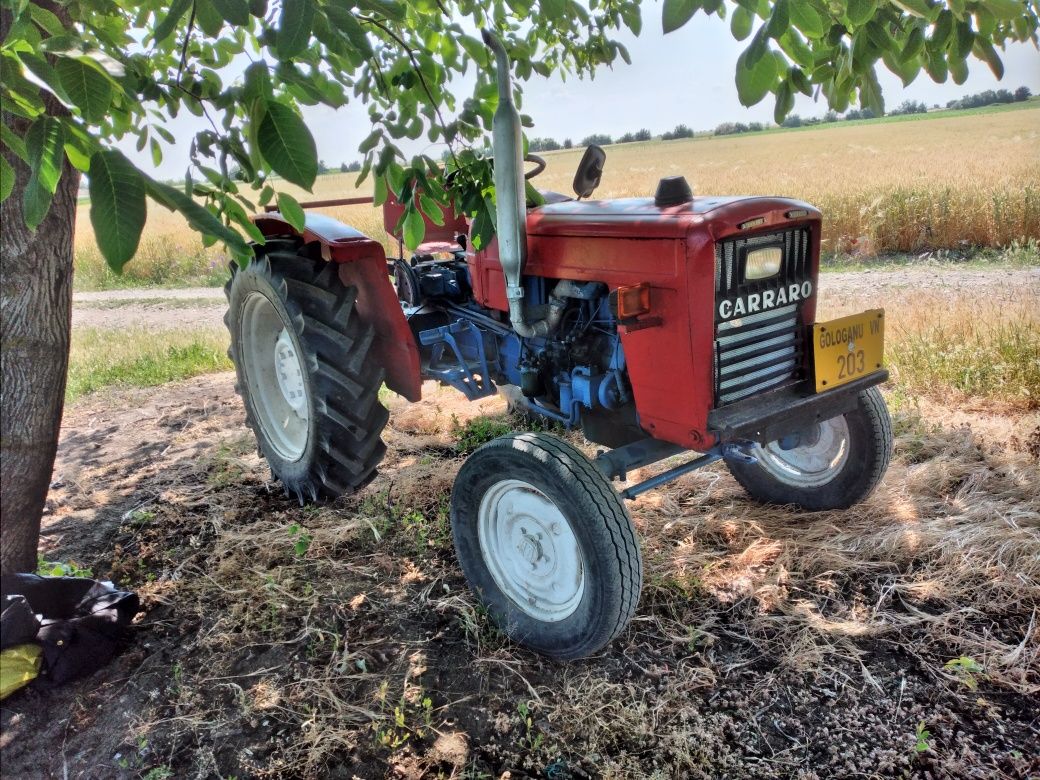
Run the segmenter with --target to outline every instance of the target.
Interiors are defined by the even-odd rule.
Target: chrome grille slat
[[[717,406],[725,405],[799,381],[804,378],[804,343],[798,302],[716,323],[714,374]],[[716,245],[716,315],[718,319],[718,303],[725,299],[782,287],[810,279],[809,228],[803,227],[745,238],[730,239]],[[772,278],[745,282],[740,278],[743,250],[764,245],[782,246],[783,260],[779,272]]]
[[[727,385],[725,379],[728,375],[739,374],[743,376],[752,376],[744,371],[744,369],[755,366],[771,365],[783,358],[792,358],[796,353],[795,345],[789,344],[765,354],[732,364],[722,365],[720,369],[720,377],[724,378],[720,383],[720,387]]]

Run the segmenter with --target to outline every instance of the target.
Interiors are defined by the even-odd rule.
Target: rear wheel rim
[[[281,458],[288,461],[298,460],[305,453],[309,432],[310,404],[306,389],[305,370],[296,341],[271,300],[260,292],[253,292],[244,300],[241,321],[242,361],[251,402],[265,437]]]
[[[570,617],[577,609],[585,590],[585,565],[578,541],[568,520],[555,504],[540,490],[521,480],[511,479],[495,483],[483,496],[478,512],[478,537],[482,558],[497,586],[522,612],[541,622],[558,622]]]
[[[813,488],[829,484],[844,468],[849,458],[850,438],[848,425],[844,415],[817,424],[815,428],[803,434],[804,442],[793,448],[784,450],[778,441],[756,446],[754,453],[763,469],[784,484],[795,487]]]

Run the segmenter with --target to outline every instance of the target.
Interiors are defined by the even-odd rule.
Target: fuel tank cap
[[[661,208],[680,205],[689,202],[693,199],[693,191],[683,175],[660,178],[655,195],[655,205]]]

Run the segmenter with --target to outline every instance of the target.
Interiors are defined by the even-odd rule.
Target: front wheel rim
[[[305,369],[298,346],[275,306],[268,297],[258,292],[252,292],[243,303],[240,330],[241,357],[250,400],[265,437],[281,458],[288,461],[297,461],[305,452],[309,433],[310,403],[306,390]]]
[[[850,438],[848,425],[844,415],[819,423],[804,444],[785,450],[777,440],[764,445],[756,445],[754,453],[762,467],[775,478],[788,486],[809,488],[820,487],[829,483],[844,469],[849,457]]]
[[[521,480],[511,479],[497,482],[483,495],[478,512],[478,539],[482,558],[497,586],[522,612],[541,622],[558,622],[570,617],[577,609],[585,590],[585,566],[579,543],[567,518],[543,492]]]

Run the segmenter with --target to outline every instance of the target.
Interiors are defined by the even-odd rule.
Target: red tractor
[[[383,384],[411,401],[419,401],[424,379],[450,384],[472,400],[504,390],[513,406],[581,431],[587,440],[608,447],[593,460],[560,438],[542,432],[506,435],[481,447],[462,465],[451,494],[451,525],[458,559],[472,587],[508,636],[544,654],[567,660],[596,652],[620,633],[634,614],[643,582],[640,549],[625,500],[720,459],[754,500],[821,510],[847,507],[864,499],[883,477],[893,448],[889,415],[877,385],[888,378],[882,366],[883,314],[879,309],[828,323],[815,323],[821,214],[807,203],[776,197],[694,197],[682,176],[661,180],[655,197],[591,201],[606,155],[589,146],[575,176],[575,198],[545,192],[542,206],[527,206],[520,131],[504,48],[493,36],[484,36],[497,58],[499,101],[493,127],[498,240],[475,252],[468,246],[466,221],[447,213],[442,227],[428,223],[428,242],[411,258],[388,262],[381,244],[328,217],[309,212],[302,234],[276,211],[255,218],[266,239],[249,266],[235,272],[227,287],[233,356],[250,425],[275,476],[299,500],[333,499],[370,483],[386,450],[380,437],[389,415],[377,397]],[[689,451],[691,458],[618,494],[611,482],[629,471]],[[401,206],[388,203],[385,223],[392,230]],[[530,155],[532,178],[546,162]]]

